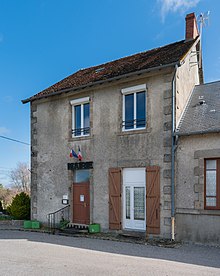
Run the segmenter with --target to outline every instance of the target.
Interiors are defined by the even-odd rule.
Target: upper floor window
[[[88,136],[90,133],[90,108],[89,97],[84,97],[86,98],[82,98],[74,100],[73,100],[70,102],[72,106],[72,135],[73,137],[80,136]]]
[[[122,130],[126,131],[127,130],[142,129],[146,128],[146,84],[142,84],[144,85],[139,85],[132,87],[122,89],[123,99],[123,115]]]
[[[205,160],[205,208],[208,209],[220,209],[220,159],[209,159]]]

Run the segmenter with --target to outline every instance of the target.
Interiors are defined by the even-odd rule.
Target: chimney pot
[[[195,39],[199,34],[196,18],[194,13],[189,13],[191,14],[187,14],[185,19],[186,21],[186,29],[185,40],[188,40]]]

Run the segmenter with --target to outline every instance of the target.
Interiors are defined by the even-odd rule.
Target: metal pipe
[[[178,66],[177,64],[175,67],[173,78],[172,81],[172,133],[171,156],[171,240],[175,241],[175,128],[176,124],[175,119],[176,115],[175,110],[175,105],[176,85],[176,74]]]

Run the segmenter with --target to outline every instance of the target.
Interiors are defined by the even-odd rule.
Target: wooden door
[[[117,168],[111,168],[113,169],[109,169],[109,229],[114,230],[120,230],[121,228],[121,170]]]
[[[146,168],[146,201],[147,227],[147,234],[160,234],[160,168],[157,166],[150,166]]]
[[[81,183],[73,183],[72,187],[73,197],[73,223],[82,224],[86,224],[87,226],[90,222],[90,199],[89,182],[83,182]]]

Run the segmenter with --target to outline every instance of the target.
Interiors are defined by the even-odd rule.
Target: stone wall
[[[176,190],[176,199],[177,229],[176,231],[178,239],[199,241],[199,242],[203,241],[218,242],[220,238],[220,235],[214,231],[219,228],[220,214],[220,210],[204,210],[204,158],[220,158],[220,145],[219,134],[207,134],[205,135],[198,135],[182,137],[179,138],[177,151]]]

